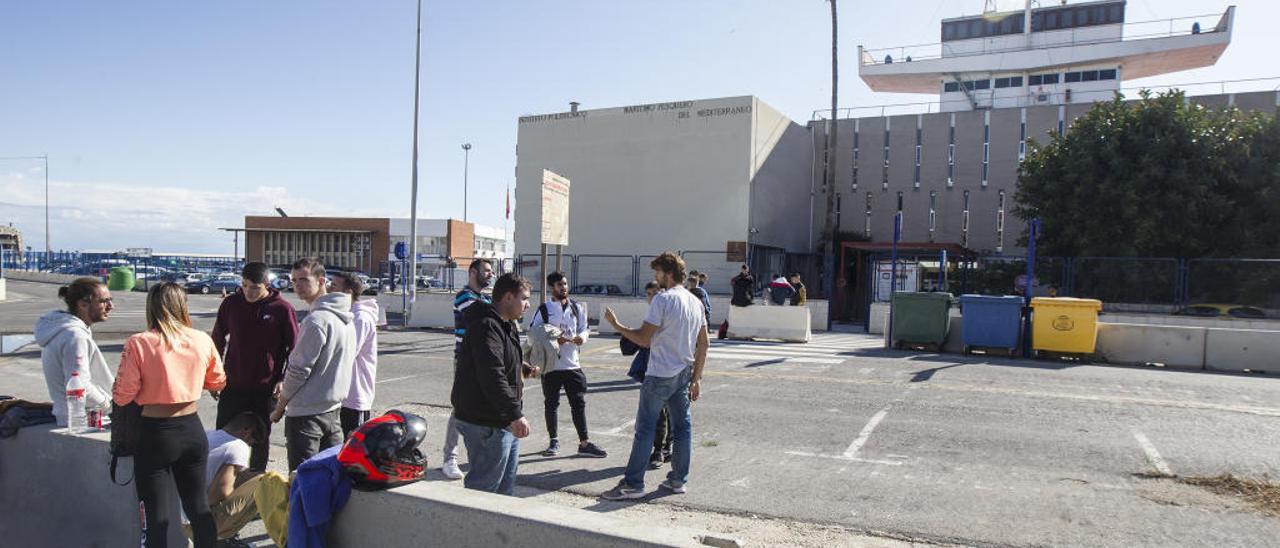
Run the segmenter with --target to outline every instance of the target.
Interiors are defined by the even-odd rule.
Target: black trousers
[[[191,522],[193,540],[195,548],[213,548],[217,541],[216,524],[209,508],[207,496],[206,467],[208,448],[206,435],[198,415],[193,413],[185,416],[166,418],[142,417],[140,425],[138,451],[134,458],[135,489],[145,511],[145,544],[147,548],[166,547],[170,529],[177,516],[173,494],[178,496],[183,510]]]
[[[654,454],[662,454],[668,456],[672,453],[673,435],[671,426],[669,409],[664,405],[659,416],[655,431],[654,444]]]
[[[344,407],[340,408],[340,420],[344,443],[348,440],[353,432],[370,419],[371,411],[367,410],[363,411]]]
[[[560,400],[560,393],[562,388],[567,396],[570,406],[573,422],[580,441],[588,439],[588,434],[585,407],[585,397],[588,387],[585,375],[579,368],[572,370],[559,370],[544,374],[542,378],[542,387],[544,398],[544,416],[550,439],[557,439],[558,421],[557,417]]]
[[[249,468],[258,471],[265,471],[269,457],[271,422],[269,416],[275,404],[272,394],[273,386],[250,388],[238,388],[228,387],[221,392],[218,402],[215,427],[220,429],[227,425],[234,417],[244,412],[251,412],[260,418],[266,426],[266,435],[257,443],[252,445]]]

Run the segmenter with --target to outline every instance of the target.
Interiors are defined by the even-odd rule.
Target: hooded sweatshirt
[[[376,299],[364,299],[353,302],[351,309],[355,331],[356,349],[350,391],[342,403],[342,407],[363,411],[371,410],[374,397],[377,361],[377,324],[379,316],[379,309]]]
[[[288,359],[283,379],[281,396],[287,401],[286,416],[293,417],[317,415],[337,409],[350,390],[353,365],[356,352],[356,334],[349,296],[341,293],[328,293],[319,297],[312,305],[311,311],[300,324],[298,337]]]
[[[45,378],[57,424],[65,427],[67,423],[66,385],[73,372],[77,372],[86,384],[86,409],[106,406],[110,401],[114,378],[92,336],[89,326],[78,317],[66,311],[56,310],[43,315],[36,323],[34,333],[37,342],[42,347],[41,358]]]
[[[220,356],[225,354],[224,365],[227,377],[227,387],[233,389],[271,388],[283,378],[285,364],[296,339],[298,327],[294,309],[275,289],[269,289],[268,294],[257,302],[249,303],[240,289],[222,301],[212,333],[212,337]]]

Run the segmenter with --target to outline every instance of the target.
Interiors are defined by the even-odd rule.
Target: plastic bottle
[[[66,387],[67,419],[67,427],[69,432],[73,434],[80,434],[88,431],[86,408],[86,385],[78,372],[74,372],[68,381]]]

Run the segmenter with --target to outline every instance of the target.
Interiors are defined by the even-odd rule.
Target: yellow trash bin
[[[1032,346],[1033,350],[1082,354],[1092,354],[1095,350],[1097,338],[1097,318],[1103,302],[1093,299],[1036,297],[1032,299]]]

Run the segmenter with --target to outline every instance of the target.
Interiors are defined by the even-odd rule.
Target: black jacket
[[[732,279],[732,290],[733,290],[731,302],[732,306],[749,306],[753,304],[754,278],[749,275],[739,274]]]
[[[518,333],[515,323],[502,319],[492,304],[477,301],[465,309],[466,330],[451,392],[451,400],[456,418],[469,423],[498,428],[503,428],[523,416],[522,409],[523,380],[522,375],[522,358]]]

